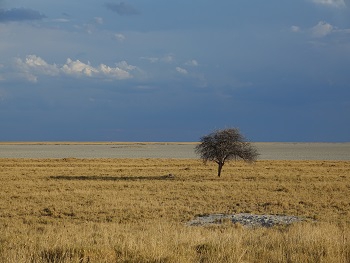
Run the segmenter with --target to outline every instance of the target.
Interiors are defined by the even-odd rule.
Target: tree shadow
[[[85,175],[75,176],[68,176],[64,175],[52,176],[48,177],[51,179],[60,180],[69,180],[74,181],[72,180],[93,181],[137,181],[158,180],[174,180],[175,176],[171,174],[167,174],[169,175],[155,176],[125,176],[121,177],[113,176],[92,176],[88,175],[84,176]]]

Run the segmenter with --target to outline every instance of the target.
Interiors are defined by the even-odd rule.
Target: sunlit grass
[[[217,168],[213,163],[205,166],[198,160],[157,159],[0,159],[0,190],[0,262],[322,262],[350,262],[350,229],[350,162],[322,161],[259,161],[252,165],[241,162],[232,162],[224,166],[221,179],[216,176]],[[242,213],[297,215],[308,220],[288,227],[247,229],[238,225],[228,224],[212,227],[189,227],[184,224],[199,214],[222,213]]]

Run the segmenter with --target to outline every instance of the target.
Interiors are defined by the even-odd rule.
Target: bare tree
[[[196,146],[195,151],[205,163],[208,161],[215,161],[218,165],[218,176],[220,177],[222,168],[226,161],[233,160],[241,159],[248,162],[255,162],[259,154],[256,148],[248,142],[246,141],[245,137],[241,134],[237,128],[227,128],[229,129],[218,130],[200,138],[200,144]]]

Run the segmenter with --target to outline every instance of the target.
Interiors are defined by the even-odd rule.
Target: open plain
[[[65,157],[0,157],[0,262],[197,262],[350,262],[350,159],[334,160],[327,158],[316,160],[303,159],[283,160],[264,158],[251,165],[240,162],[225,163],[221,179],[216,176],[217,168],[215,164],[204,165],[201,161],[182,154],[181,158],[156,158],[152,156],[141,158],[77,158],[69,151]],[[284,215],[301,217],[304,221],[285,226],[246,228],[238,223],[234,224],[229,221],[217,222],[221,224],[206,226],[190,226],[186,223],[198,215],[248,213],[262,215]],[[114,150],[129,149],[142,149],[143,145],[108,145]]]
[[[76,158],[176,158],[184,159],[182,158],[196,159],[199,157],[194,153],[194,149],[197,143],[191,142],[131,142],[7,142],[0,142],[0,158],[67,158],[71,157]],[[275,142],[263,143],[253,143],[257,148],[260,154],[259,159],[264,160],[350,160],[350,143],[285,143]]]

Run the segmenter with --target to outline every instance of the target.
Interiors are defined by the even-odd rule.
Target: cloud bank
[[[138,67],[130,65],[125,61],[120,62],[116,64],[116,67],[111,67],[104,64],[100,64],[99,66],[95,67],[88,63],[84,63],[79,60],[73,60],[68,58],[65,64],[60,66],[55,64],[50,64],[41,58],[35,55],[29,55],[23,60],[18,57],[15,61],[16,68],[19,69],[26,79],[32,82],[38,82],[38,75],[51,76],[67,75],[71,76],[80,77],[93,77],[105,79],[111,79],[120,80],[129,79],[133,77],[131,72]]]
[[[36,20],[40,20],[46,17],[46,16],[35,10],[24,8],[13,8],[11,9],[0,9],[0,22],[12,22],[19,21]]]

